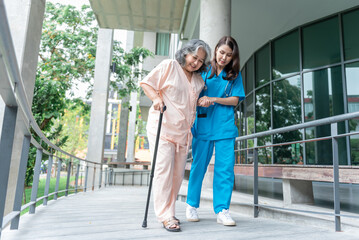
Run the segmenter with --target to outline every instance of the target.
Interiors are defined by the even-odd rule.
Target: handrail
[[[248,135],[242,136],[236,138],[236,141],[239,141],[267,136],[280,133],[288,132],[305,128],[314,127],[327,124],[348,120],[355,118],[359,118],[359,111],[357,112],[347,113],[330,117],[311,121],[309,122],[302,123],[284,127],[265,131]]]

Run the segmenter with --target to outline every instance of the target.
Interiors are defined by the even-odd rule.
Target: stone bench
[[[106,163],[111,167],[112,165],[112,167],[116,166],[121,165],[125,166],[126,168],[130,168],[130,166],[143,166],[141,167],[145,170],[147,170],[149,165],[151,165],[151,163],[150,162],[136,161],[134,162],[110,162]]]
[[[288,205],[297,203],[314,204],[314,199],[312,182],[333,182],[333,166],[321,166],[317,165],[313,166],[295,165],[281,165],[275,164],[273,165],[258,165],[258,177],[283,179],[282,180],[283,200],[285,205]],[[339,183],[348,183],[359,184],[359,166],[339,166]],[[254,171],[252,164],[242,164],[240,165],[235,165],[234,169],[235,175],[253,176]],[[208,168],[209,175],[213,175],[214,164],[210,164]],[[190,171],[191,164],[187,162],[186,170]],[[212,181],[213,177],[209,180]]]

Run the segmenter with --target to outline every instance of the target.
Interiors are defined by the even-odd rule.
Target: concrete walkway
[[[32,215],[26,214],[21,218],[19,230],[11,230],[7,228],[3,230],[1,240],[23,240],[28,239],[45,240],[53,240],[57,239],[66,240],[74,239],[79,240],[132,239],[188,239],[192,240],[203,239],[209,240],[214,239],[243,239],[248,240],[253,239],[300,240],[304,239],[327,240],[349,240],[359,239],[359,232],[336,232],[326,228],[298,225],[266,218],[254,218],[249,216],[232,213],[232,217],[237,221],[237,227],[225,227],[216,223],[216,217],[211,209],[207,204],[199,209],[201,221],[196,223],[190,223],[185,220],[185,203],[177,200],[177,216],[181,221],[182,232],[176,233],[167,232],[156,220],[153,212],[152,203],[149,213],[147,230],[141,227],[143,219],[148,187],[138,187],[124,186],[122,187],[108,187],[93,192],[81,193],[60,198],[56,201],[50,201],[47,207],[42,206],[36,209],[36,214]]]

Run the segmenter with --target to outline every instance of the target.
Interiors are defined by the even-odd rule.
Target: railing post
[[[14,211],[19,213],[11,222],[10,230],[11,229],[18,229],[19,224],[21,207],[22,203],[24,188],[26,172],[28,159],[29,150],[31,138],[31,136],[24,136],[21,155],[20,161],[18,178],[17,183],[15,196],[13,210]]]
[[[71,172],[71,164],[72,166],[71,157],[68,163],[67,174],[66,187],[65,196],[68,196],[69,188],[69,184]]]
[[[36,154],[36,160],[34,170],[33,182],[32,186],[31,197],[31,201],[34,204],[30,205],[29,214],[34,214],[35,212],[37,195],[39,182],[40,173],[42,157],[42,149],[37,149]]]
[[[108,168],[106,168],[105,171],[105,185],[104,183],[105,187],[107,186],[108,176]]]
[[[75,183],[75,193],[79,192],[78,191],[78,184],[79,174],[80,168],[80,164],[77,164],[77,169]]]
[[[112,187],[113,183],[113,176],[114,176],[113,172],[113,168],[110,168],[109,177],[109,185],[111,185]]]
[[[62,165],[62,161],[61,158],[58,158],[57,165],[57,175],[55,189],[54,200],[57,200],[58,196],[59,184],[61,172]]]
[[[1,231],[3,220],[3,214],[4,216],[6,198],[9,173],[11,160],[13,146],[15,127],[17,112],[17,107],[11,107],[5,106],[0,139],[0,198],[0,238],[1,236]]]
[[[341,219],[339,215],[340,215],[340,203],[339,182],[339,169],[338,148],[338,141],[336,137],[338,134],[338,124],[336,123],[332,123],[331,126],[332,145],[333,161],[333,179],[334,199],[334,204],[335,224],[335,230],[337,231],[341,231]]]
[[[99,174],[100,174],[99,179],[99,188],[103,187],[102,186],[102,175],[103,165],[102,164],[100,165]]]
[[[89,166],[87,165],[86,165],[85,180],[84,188],[84,192],[86,192],[87,188],[88,173]]]
[[[51,179],[51,173],[53,162],[53,155],[50,155],[49,157],[47,171],[46,183],[44,193],[45,199],[44,197],[43,205],[46,206],[48,201],[49,188]]]
[[[95,188],[95,184],[96,170],[96,166],[94,165],[93,175],[92,184],[92,190],[93,192]]]
[[[257,138],[254,138],[254,153],[253,151],[254,157],[254,171],[253,175],[254,179],[253,186],[254,207],[254,218],[257,218],[259,213],[258,200],[258,155],[257,142]]]

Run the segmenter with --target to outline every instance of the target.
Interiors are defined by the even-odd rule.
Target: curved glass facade
[[[359,8],[328,17],[297,28],[269,42],[253,54],[243,67],[242,72],[246,93],[246,98],[237,109],[238,124],[240,135],[245,135],[283,127],[346,113],[359,111],[359,28],[357,24],[359,20]],[[332,145],[331,140],[320,141],[303,143],[294,143],[290,145],[262,148],[258,150],[258,159],[261,164],[291,164],[332,165]],[[275,144],[286,142],[292,142],[321,137],[331,136],[330,124],[298,131],[294,131],[258,139],[258,145]],[[341,165],[359,165],[359,136],[339,138],[339,160]],[[338,123],[338,133],[345,133],[359,130],[359,119]],[[251,163],[253,159],[253,154],[250,150],[238,154],[237,163]],[[238,142],[238,148],[253,147],[253,141]]]

